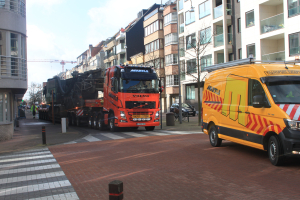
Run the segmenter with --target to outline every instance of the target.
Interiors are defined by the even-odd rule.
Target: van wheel
[[[115,118],[113,113],[112,112],[109,116],[109,127],[111,132],[116,132],[117,131],[117,127],[115,127]]]
[[[217,130],[215,126],[213,126],[210,128],[209,135],[210,142],[213,147],[217,147],[221,146],[222,142],[222,140],[218,138],[218,135]]]
[[[278,166],[283,164],[285,158],[283,154],[283,150],[279,140],[278,137],[273,135],[273,136],[270,137],[268,144],[268,155],[270,160],[273,165]]]

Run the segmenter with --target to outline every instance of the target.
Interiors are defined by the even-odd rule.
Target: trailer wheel
[[[148,131],[153,131],[155,128],[155,126],[147,126],[144,128]]]
[[[73,116],[71,116],[71,125],[74,126],[76,125],[76,118],[73,114]]]
[[[89,116],[88,121],[88,127],[91,128],[93,127],[93,117],[91,116]]]
[[[115,127],[115,122],[114,124],[115,119],[114,115],[112,112],[109,116],[109,127],[111,132],[116,132],[117,131],[117,127]]]
[[[80,126],[80,122],[79,117],[76,117],[76,126],[80,127],[78,126]]]
[[[100,130],[104,130],[104,126],[105,127],[103,118],[101,114],[99,114],[97,118],[96,126],[97,124],[96,129]]]

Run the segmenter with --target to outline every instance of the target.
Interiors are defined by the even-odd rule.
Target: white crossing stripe
[[[167,132],[171,134],[178,134],[182,135],[187,134],[200,134],[204,132],[201,132],[197,131],[199,132],[195,131],[164,131],[162,132]]]
[[[165,133],[157,132],[145,132],[148,133],[158,136],[163,136],[170,135],[170,132],[169,134]]]
[[[73,144],[78,143],[74,141],[70,141],[72,142],[63,143],[66,144]]]
[[[43,190],[57,188],[69,186],[71,186],[71,183],[67,180],[63,181],[51,182],[48,183],[32,185],[18,187],[10,188],[9,190],[5,189],[0,190],[0,196],[8,195],[13,194],[25,193],[30,192]]]
[[[142,134],[133,132],[124,132],[124,134],[135,137],[146,137],[147,135]]]
[[[25,157],[25,155],[31,156],[45,154],[50,154],[52,153],[48,150],[49,151],[42,151],[34,152],[30,152],[22,154],[15,154],[4,156],[0,156],[1,160],[4,158],[11,158],[18,157],[22,156]]]
[[[125,139],[125,138],[114,134],[108,133],[104,133],[106,134],[102,134],[103,136],[113,139]]]
[[[16,158],[6,159],[2,159],[1,158],[0,163],[9,162],[19,161],[33,159],[43,158],[47,158],[52,157],[53,159],[53,155],[52,154],[50,155],[37,156],[23,157]]]
[[[48,196],[37,198],[28,199],[30,200],[45,199],[45,200],[48,199],[60,199],[75,200],[79,200],[79,198],[76,193],[77,192],[70,192],[72,193],[57,194],[59,195]]]
[[[0,179],[0,187],[2,183],[3,184],[18,182],[25,181],[26,181],[42,179],[47,178],[51,178],[56,177],[63,176],[65,175],[63,171],[57,171],[59,172],[54,172],[42,174],[27,175],[27,176],[14,177],[10,178]]]
[[[33,171],[43,170],[56,168],[60,168],[59,164],[52,164],[52,165],[36,166],[35,167],[23,168],[8,170],[6,170],[0,171],[0,175],[7,174],[19,173]]]
[[[87,136],[82,139],[84,139],[90,142],[101,141],[101,140],[97,138],[90,135]]]
[[[56,162],[56,159],[47,159],[45,160],[29,161],[14,163],[12,163],[0,165],[0,169],[3,168],[9,167],[11,168],[21,166],[31,165],[42,164],[52,162]]]

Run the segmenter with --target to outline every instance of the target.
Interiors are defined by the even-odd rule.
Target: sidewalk
[[[0,153],[3,153],[17,151],[32,149],[61,144],[73,141],[84,137],[89,134],[90,129],[86,127],[77,128],[79,127],[69,126],[66,133],[61,133],[61,124],[57,123],[53,125],[51,122],[37,119],[33,119],[31,112],[28,110],[26,110],[26,119],[19,120],[19,127],[15,127],[15,132],[13,138],[10,140],[0,142]],[[175,126],[166,126],[166,113],[163,113],[162,118],[162,130],[161,125],[157,126],[154,130],[183,131],[201,131],[201,126],[198,126],[198,116],[189,117],[189,122],[183,121],[181,125],[178,121],[175,122]],[[47,145],[42,145],[42,126],[46,126],[46,141]],[[138,129],[144,129],[142,127]]]

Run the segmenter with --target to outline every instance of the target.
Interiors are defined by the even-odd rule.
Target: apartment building
[[[17,117],[18,111],[17,106],[21,101],[27,89],[27,59],[26,36],[26,0],[2,0],[0,3],[0,141],[1,141],[13,138],[14,128],[14,121]]]
[[[198,110],[198,87],[197,83],[198,77],[198,65],[200,70],[200,81],[202,85],[205,80],[206,73],[205,68],[213,64],[222,63],[238,59],[239,51],[241,48],[241,35],[237,26],[240,16],[240,3],[236,0],[180,0],[176,2],[176,6],[178,18],[179,34],[178,38],[179,44],[180,71],[182,98],[182,102],[190,103]],[[200,95],[202,100],[202,90],[200,87]]]
[[[258,60],[295,60],[300,54],[299,48],[300,30],[300,9],[299,11],[300,1],[296,0],[254,0],[252,1],[241,1],[240,13],[241,17],[241,25],[240,29],[242,33],[242,45],[241,50],[242,58],[247,58],[251,54]]]
[[[163,22],[164,16],[163,12],[164,8],[160,7],[155,9],[150,13],[144,17],[143,28],[144,26],[144,39],[145,53],[144,57],[145,65],[151,66],[155,69],[158,76],[161,81],[163,87],[165,87],[165,75],[164,46],[165,48],[164,39],[164,27]],[[167,88],[161,93],[162,101],[162,108],[163,112],[167,112],[167,99],[166,92]]]

